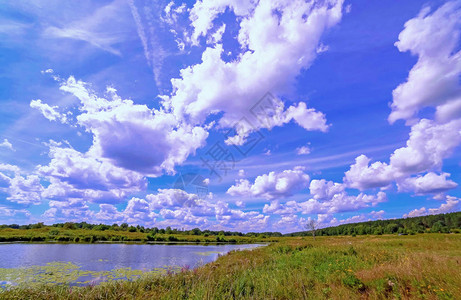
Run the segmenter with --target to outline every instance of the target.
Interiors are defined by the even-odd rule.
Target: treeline
[[[315,230],[315,235],[319,236],[356,235],[366,235],[370,234],[374,235],[391,234],[405,234],[428,233],[461,233],[461,212],[454,213],[442,214],[408,218],[370,221],[366,222],[345,224],[333,227],[323,228]],[[312,230],[288,234],[285,236],[301,236],[312,235]]]
[[[283,235],[279,232],[265,232],[261,233],[251,232],[245,233],[233,231],[223,231],[203,230],[196,228],[189,230],[170,228],[172,227],[160,228],[154,227],[150,228],[138,225],[137,226],[133,226],[126,223],[109,225],[103,224],[92,224],[85,222],[76,223],[72,222],[67,222],[65,223],[59,223],[51,225],[45,225],[44,223],[40,223],[25,225],[12,224],[10,225],[0,225],[0,229],[8,228],[24,230],[46,228],[60,228],[70,230],[83,229],[87,230],[102,231],[112,230],[114,231],[137,232],[150,234],[151,236],[159,234],[176,235],[184,235],[209,236],[229,236],[252,237],[280,237]]]

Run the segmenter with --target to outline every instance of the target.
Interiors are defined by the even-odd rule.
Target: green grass
[[[24,287],[7,290],[0,294],[1,299],[192,299],[326,299],[461,299],[461,236],[452,234],[423,234],[407,236],[317,237],[315,241],[311,237],[283,238],[278,243],[248,251],[237,251],[221,257],[217,261],[194,270],[184,270],[176,274],[146,277],[132,282],[124,281],[104,283],[100,285],[75,288],[64,286],[43,286],[30,288]]]

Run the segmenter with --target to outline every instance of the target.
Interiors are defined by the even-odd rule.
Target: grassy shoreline
[[[179,273],[145,278],[133,281],[110,282],[95,286],[72,288],[65,286],[44,286],[37,288],[14,288],[0,293],[1,299],[144,299],[148,298],[161,299],[224,299],[235,298],[258,299],[385,299],[459,299],[461,295],[461,241],[460,235],[440,234],[422,234],[409,236],[384,235],[380,236],[340,237],[319,237],[314,240],[310,237],[283,238],[277,243],[247,251],[236,251],[221,257],[216,261],[193,270],[183,269]]]
[[[281,237],[253,236],[242,236],[232,235],[228,236],[220,235],[205,235],[175,234],[160,233],[154,234],[148,232],[111,230],[100,231],[89,229],[69,229],[48,227],[33,229],[22,229],[0,228],[0,243],[5,242],[30,242],[34,243],[38,242],[53,243],[57,242],[68,243],[87,243],[110,242],[156,243],[190,243],[201,244],[224,243],[232,243],[236,244],[261,242],[265,243],[278,241]]]

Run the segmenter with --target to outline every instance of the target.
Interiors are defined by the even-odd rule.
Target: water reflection
[[[256,247],[261,245],[164,245],[156,244],[152,245],[146,244],[142,245],[138,244],[0,244],[0,286],[6,286],[11,284],[52,283],[63,283],[80,284],[96,283],[107,280],[128,279],[136,278],[147,272],[158,274],[170,270],[178,270],[182,267],[191,268],[216,260],[221,253],[221,255],[233,250],[242,250]]]

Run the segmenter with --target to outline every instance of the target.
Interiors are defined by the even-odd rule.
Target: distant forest
[[[391,234],[405,234],[428,233],[461,233],[461,212],[452,213],[406,218],[369,221],[365,222],[345,224],[333,227],[323,228],[315,230],[315,236],[321,236],[355,235],[365,235],[370,234],[374,235]],[[285,236],[303,236],[312,235],[312,230],[287,234]]]
[[[345,224],[333,227],[315,229],[315,236],[360,235],[405,234],[428,233],[461,233],[461,212],[444,214],[432,215],[418,217],[370,221],[366,222]],[[0,225],[0,230],[6,228],[27,230],[29,229],[52,228],[68,230],[76,229],[80,229],[96,231],[117,231],[145,233],[154,236],[158,234],[177,235],[214,236],[266,237],[282,237],[281,232],[260,232],[262,233],[251,232],[245,233],[233,231],[223,231],[203,230],[196,228],[190,230],[176,229],[169,227],[164,228],[137,226],[131,226],[127,223],[110,225],[102,224],[91,224],[84,222],[77,223],[69,222],[51,225],[45,225],[42,223],[23,225],[14,224],[8,225]],[[303,236],[312,235],[312,231],[303,231],[283,235],[284,236]]]
[[[131,226],[126,223],[109,225],[103,224],[92,224],[85,222],[76,223],[72,222],[68,222],[64,223],[59,223],[51,225],[45,225],[44,223],[40,223],[25,225],[12,224],[10,225],[0,225],[0,229],[8,228],[26,230],[31,229],[50,228],[50,227],[66,229],[68,230],[79,229],[99,231],[105,231],[109,230],[116,231],[135,232],[146,233],[154,235],[159,234],[166,234],[170,235],[173,234],[180,235],[227,236],[258,237],[262,235],[268,237],[280,237],[283,235],[279,232],[265,232],[259,233],[251,232],[245,233],[233,231],[223,231],[203,230],[196,228],[189,230],[171,228],[170,226],[163,228],[152,227],[151,228],[138,225],[136,226]]]

